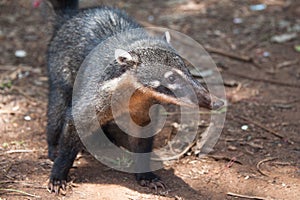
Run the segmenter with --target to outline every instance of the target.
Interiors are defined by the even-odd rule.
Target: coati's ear
[[[116,49],[115,51],[115,55],[114,55],[116,60],[120,65],[124,65],[132,61],[133,61],[133,59],[131,55],[126,51],[121,49]]]
[[[164,37],[164,38],[167,42],[168,43],[170,44],[171,37],[169,32],[167,31],[166,30]]]

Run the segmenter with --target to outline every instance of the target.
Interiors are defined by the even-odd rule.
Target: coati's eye
[[[168,79],[170,83],[174,83],[176,79],[174,75],[170,75],[168,78]]]

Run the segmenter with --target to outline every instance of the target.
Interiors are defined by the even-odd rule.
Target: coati
[[[131,87],[135,90],[129,103],[127,110],[136,124],[143,126],[149,123],[149,109],[154,103],[182,105],[188,105],[196,103],[203,107],[211,109],[222,107],[222,102],[213,100],[206,88],[194,79],[186,67],[183,60],[170,45],[170,37],[168,33],[162,38],[150,36],[145,32],[139,24],[122,11],[115,8],[105,7],[100,7],[78,10],[78,0],[49,0],[57,15],[57,23],[47,53],[47,60],[49,80],[49,92],[47,132],[48,156],[54,162],[50,176],[49,187],[50,192],[59,193],[60,188],[65,190],[68,173],[78,152],[82,147],[72,116],[72,95],[74,83],[79,69],[84,60],[95,47],[110,37],[118,35],[117,41],[107,48],[112,53],[103,59],[111,58],[115,61],[109,64],[99,84],[94,86],[99,88],[96,110],[100,125],[104,126],[114,119],[110,105],[107,105],[111,97],[110,93],[117,89],[122,92],[122,87]],[[142,138],[129,136],[130,151],[137,153],[152,152],[153,137]],[[163,183],[153,172],[135,173],[136,180],[143,186],[154,187],[164,187]],[[195,102],[191,102],[189,93],[186,89],[187,84],[192,86],[197,98]],[[136,162],[145,165],[150,161],[137,159]],[[135,29],[142,30],[134,34],[129,31]],[[119,103],[122,104],[122,96]]]

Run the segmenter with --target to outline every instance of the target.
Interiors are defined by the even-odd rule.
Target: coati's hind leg
[[[139,155],[134,156],[134,166],[138,171],[142,170],[148,172],[140,173],[136,173],[135,175],[136,179],[141,186],[148,187],[157,190],[158,187],[161,187],[162,189],[166,189],[165,185],[158,176],[151,172],[150,165],[150,154],[141,154],[144,153],[148,153],[152,151],[153,139],[153,137],[145,138],[138,138],[130,136],[128,136],[129,138],[130,150],[135,153],[142,153]]]
[[[57,148],[62,132],[63,124],[65,120],[65,116],[68,103],[68,98],[66,98],[65,94],[56,88],[50,88],[49,95],[48,110],[47,115],[48,119],[47,126],[47,134],[48,152],[48,156],[53,162],[57,156],[58,152]]]

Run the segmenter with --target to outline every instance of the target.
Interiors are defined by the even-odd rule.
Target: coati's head
[[[199,83],[190,73],[183,59],[169,46],[167,48],[163,48],[155,46],[149,47],[146,46],[141,48],[137,48],[128,52],[124,50],[120,49],[115,50],[115,58],[118,64],[127,69],[127,73],[131,73],[139,84],[137,89],[149,94],[161,103],[170,103],[178,105],[182,105],[191,106],[196,104],[198,106],[210,109],[218,109],[224,105],[223,101],[209,94],[209,93],[205,86]],[[168,32],[165,38],[168,44],[170,39]]]

